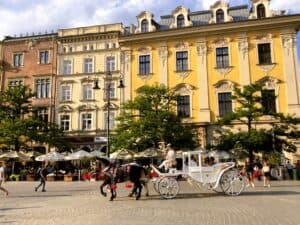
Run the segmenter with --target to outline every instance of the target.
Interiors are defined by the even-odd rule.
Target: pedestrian
[[[176,166],[176,155],[175,151],[171,146],[171,144],[167,144],[167,153],[165,159],[159,166],[160,170],[162,168],[164,168],[164,171],[168,171],[168,169]]]
[[[36,193],[41,186],[42,186],[42,192],[46,192],[45,188],[46,182],[46,178],[48,171],[48,164],[47,166],[43,166],[38,169],[37,172],[40,182],[40,184],[36,187],[35,188]]]
[[[290,179],[293,180],[293,166],[290,162],[289,160],[286,165],[286,168]]]
[[[7,197],[9,193],[5,188],[2,187],[2,183],[6,182],[5,181],[5,172],[4,167],[2,162],[0,162],[0,190],[4,191]]]
[[[244,170],[246,174],[247,178],[247,187],[251,185],[254,189],[255,185],[253,181],[253,163],[250,163],[250,161],[248,157],[245,162],[245,165]]]
[[[269,187],[270,189],[270,181],[271,175],[270,170],[270,166],[266,158],[263,163],[262,172],[263,170],[263,175],[264,187]]]
[[[300,180],[300,160],[297,160],[296,167],[296,169],[297,179]]]

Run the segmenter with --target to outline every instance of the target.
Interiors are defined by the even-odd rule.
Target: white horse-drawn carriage
[[[180,188],[178,181],[178,177],[183,177],[190,181],[194,182],[198,184],[213,190],[217,192],[222,192],[228,195],[236,196],[242,193],[245,188],[246,184],[245,178],[240,174],[239,170],[235,168],[235,162],[226,162],[216,163],[210,166],[204,164],[204,155],[203,151],[191,151],[189,152],[183,152],[182,159],[182,170],[178,170],[174,168],[170,168],[168,172],[164,173],[160,172],[157,168],[151,165],[152,169],[158,174],[158,177],[152,179],[154,184],[154,188],[163,198],[168,199],[175,198],[178,193]]]

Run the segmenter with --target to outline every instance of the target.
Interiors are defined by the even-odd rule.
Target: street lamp
[[[107,112],[107,116],[106,120],[107,120],[106,134],[107,138],[106,155],[109,159],[110,153],[110,113],[111,99],[112,83],[111,83],[113,79],[112,80],[112,75],[111,71],[108,71],[105,75],[104,79],[106,82],[103,89],[106,96],[107,104],[107,109],[106,107]],[[119,85],[116,87],[121,89],[125,88],[122,77],[120,77],[119,80]],[[98,80],[95,80],[93,89],[95,90],[99,90],[101,89],[99,86]]]

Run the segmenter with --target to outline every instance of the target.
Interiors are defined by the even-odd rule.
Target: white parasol
[[[34,159],[37,161],[48,161],[50,162],[63,161],[65,160],[65,156],[63,154],[53,151],[55,152],[50,152],[46,154],[42,155],[39,156]]]

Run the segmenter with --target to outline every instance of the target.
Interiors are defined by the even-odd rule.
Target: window
[[[232,112],[232,105],[231,94],[230,92],[228,93],[218,93],[218,100],[219,112],[219,116],[221,117],[228,113]]]
[[[66,47],[63,47],[63,53],[66,53]]]
[[[71,46],[69,49],[69,52],[72,52],[73,50],[73,48]]]
[[[106,57],[106,71],[115,71],[115,57],[113,56],[110,56]]]
[[[257,18],[260,19],[267,17],[265,15],[265,6],[263,4],[259,4],[257,7]]]
[[[71,60],[64,60],[63,63],[63,74],[68,75],[72,73],[72,64]]]
[[[106,43],[105,46],[106,49],[109,49],[109,43]]]
[[[92,129],[92,114],[90,113],[84,113],[86,114],[82,114],[82,130],[88,130]]]
[[[110,130],[114,129],[115,125],[115,112],[110,112],[109,121],[109,130]],[[105,119],[104,124],[104,129],[106,130],[108,126],[108,120],[107,116],[108,114],[106,111],[104,114],[104,121]]]
[[[264,114],[269,114],[276,113],[276,101],[275,103],[276,98],[275,94],[275,90],[262,90],[262,105]]]
[[[48,115],[49,117],[48,113],[48,109],[42,109],[38,111],[38,116],[39,120],[46,122],[48,122]]]
[[[187,71],[188,69],[188,52],[186,51],[179,51],[181,52],[176,52],[176,70],[179,71]]]
[[[90,45],[90,50],[94,50],[94,46],[92,45]]]
[[[224,21],[224,13],[222,9],[218,9],[216,12],[216,23],[223,23]]]
[[[110,93],[109,97],[112,98],[116,98],[116,92],[115,83],[111,82],[106,82],[105,85],[105,99],[109,98],[108,97],[108,95],[107,97],[108,91],[110,91],[109,93]]]
[[[184,16],[181,14],[177,16],[177,28],[179,28],[184,27],[185,23]]]
[[[89,100],[93,99],[93,88],[91,84],[86,84],[84,85],[83,86],[83,100]]]
[[[23,53],[16,53],[18,54],[14,54],[13,57],[13,66],[15,67],[19,67],[23,66]]]
[[[85,44],[83,47],[83,51],[87,51],[87,46]]]
[[[149,27],[147,19],[143,19],[145,20],[142,20],[141,25],[141,31],[142,33],[147,32],[149,31]]]
[[[42,64],[48,64],[49,62],[49,51],[40,51],[39,59],[39,63]]]
[[[221,48],[216,48],[216,64],[217,68],[224,68],[229,67],[229,62],[228,47],[219,47]]]
[[[70,129],[70,115],[60,115],[60,128],[64,129],[62,130],[65,131],[69,131]]]
[[[23,80],[9,80],[8,85],[10,87],[14,87],[23,86],[24,85]]]
[[[85,58],[84,61],[84,73],[92,73],[93,71],[93,59],[91,58]]]
[[[61,101],[71,101],[71,86],[69,85],[65,85],[61,86]]]
[[[190,96],[188,95],[184,95],[186,96],[179,96],[177,100],[177,113],[179,117],[184,117],[182,118],[190,117]]]
[[[271,56],[271,52],[270,43],[267,43],[263,44],[258,44],[258,50],[259,60],[259,64],[270,64],[272,63]]]
[[[50,79],[46,78],[48,79],[38,79],[35,81],[35,85],[36,89],[35,90],[36,94],[36,98],[49,98],[50,96]]]
[[[139,56],[139,74],[142,75],[150,74],[150,55],[142,55],[144,56]]]

